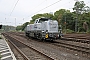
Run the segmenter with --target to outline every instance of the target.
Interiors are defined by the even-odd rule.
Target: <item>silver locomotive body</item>
[[[55,20],[53,20],[45,18],[38,18],[40,19],[36,19],[34,24],[27,25],[27,27],[25,29],[26,36],[31,37],[33,37],[39,39],[49,40],[53,40],[61,38],[62,33],[60,33],[62,32],[58,30],[58,22]]]

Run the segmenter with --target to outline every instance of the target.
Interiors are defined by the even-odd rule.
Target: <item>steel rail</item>
[[[42,52],[41,52],[33,47],[29,45],[24,43],[25,42],[20,41],[9,34],[8,36],[12,38],[26,46],[33,50],[46,57],[50,60],[56,60],[56,59]]]
[[[85,39],[81,39],[73,38],[68,38],[62,37],[61,40],[72,41],[84,43],[90,44],[90,40]]]
[[[60,44],[54,43],[52,44],[54,45],[64,47],[69,49],[81,52],[88,54],[90,54],[90,48],[78,46],[77,45],[69,44],[61,42],[57,42]],[[75,42],[76,42],[76,41],[75,40]]]
[[[19,48],[11,41],[5,37],[7,41],[9,41],[16,49],[22,56],[25,60],[30,60]],[[4,34],[4,36],[5,36],[5,35]]]
[[[87,48],[74,45],[64,43],[60,42],[58,43],[60,44],[55,43],[51,45],[55,45],[61,47],[59,46],[66,48],[80,52],[87,53],[85,54],[90,54],[90,48]]]

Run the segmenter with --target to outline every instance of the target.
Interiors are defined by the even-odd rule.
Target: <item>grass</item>
[[[2,37],[0,36],[0,39],[2,39]],[[0,60],[1,60],[1,55],[0,55]],[[0,54],[2,54],[0,53]]]
[[[1,55],[0,55],[0,60],[1,60]],[[1,53],[0,53],[1,54]]]
[[[0,39],[2,39],[1,32],[0,34]]]
[[[0,38],[1,39],[2,39],[1,35]]]
[[[1,60],[1,56],[0,54],[0,58]]]

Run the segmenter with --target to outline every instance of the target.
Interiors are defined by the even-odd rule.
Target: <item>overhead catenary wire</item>
[[[47,8],[52,6],[53,5],[61,1],[62,0],[59,0],[46,7],[30,15],[28,17],[37,13]],[[17,0],[17,1],[10,15],[10,17],[13,12],[19,0]],[[36,7],[37,8],[40,4]],[[25,18],[27,18],[26,16]],[[46,1],[47,0],[45,0],[45,1]],[[42,4],[42,3],[41,2],[41,4]]]
[[[47,1],[45,0],[44,1],[37,5],[36,7],[32,8],[32,10],[31,11],[37,8],[41,5],[43,4],[43,2]]]
[[[52,6],[61,1],[62,0],[59,0],[55,2],[39,10],[23,18],[25,19],[29,17],[30,19],[30,16],[34,16],[33,15],[38,13],[39,12],[44,10]],[[11,16],[19,0],[17,0],[17,1],[10,15]],[[39,5],[43,4],[43,2],[40,3],[40,4],[35,7],[32,9],[36,8],[34,9],[38,8]],[[65,5],[67,3],[62,4]],[[71,3],[71,2],[72,1],[68,2]],[[54,10],[56,8],[55,6]]]
[[[19,0],[17,0],[17,1],[15,5],[10,14],[10,17],[13,12]],[[40,4],[33,8],[34,9],[41,5],[42,3],[46,1],[47,0],[44,0],[44,1],[40,3]]]
[[[63,6],[68,5],[73,2],[72,1],[72,0],[69,1],[71,2],[65,3],[63,3],[62,6],[65,5]],[[57,7],[61,8],[59,7],[62,5],[58,6],[52,9],[53,10],[59,8]],[[62,7],[61,9],[63,9]]]
[[[50,7],[55,4],[61,1],[62,0],[59,0],[46,7],[30,15],[28,17],[37,13],[49,7]],[[26,16],[26,18],[27,18],[27,17]]]
[[[30,15],[28,17],[37,13],[49,7],[50,7],[55,4],[61,1],[62,0],[59,0],[46,7]],[[90,3],[89,1],[87,4]],[[71,3],[71,2],[72,1],[68,2]],[[64,3],[64,5],[65,5],[65,4]],[[70,9],[70,8],[69,7],[69,9]]]
[[[38,11],[32,14],[31,14],[28,16],[23,19],[25,19],[41,11],[52,6],[52,5],[56,5],[55,4],[60,2],[62,0],[59,0],[49,5],[42,9],[41,9]],[[42,1],[41,5],[43,3]],[[39,3],[38,7],[40,5]],[[69,3],[71,3],[70,1]],[[66,3],[65,2],[65,4],[66,4]],[[36,6],[36,8],[37,8],[37,7]]]
[[[15,5],[10,14],[10,17],[13,12],[19,0],[17,0],[16,4]]]
[[[31,11],[37,8],[42,4],[43,4],[43,2],[47,1],[45,0],[42,2],[31,10]],[[26,16],[25,18],[27,18]],[[28,17],[29,17],[29,16],[28,15]]]

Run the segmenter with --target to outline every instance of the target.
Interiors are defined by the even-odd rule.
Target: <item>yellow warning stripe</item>
[[[48,34],[46,34],[45,38],[48,38]]]

